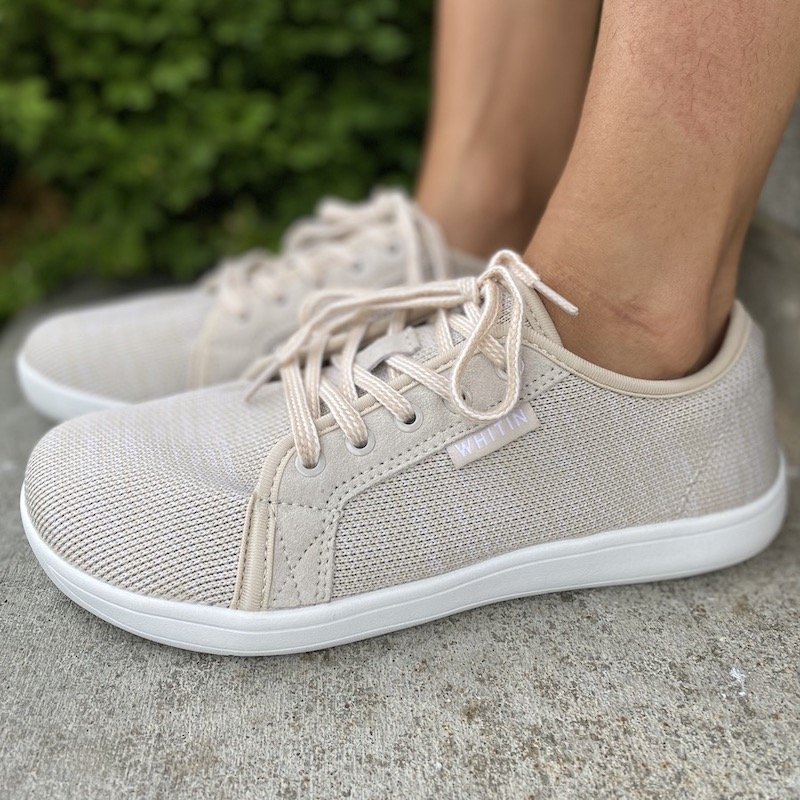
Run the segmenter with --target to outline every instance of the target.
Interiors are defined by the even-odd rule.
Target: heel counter
[[[773,390],[767,363],[764,334],[752,320],[746,343],[736,364],[722,380],[724,384],[725,403],[718,430],[690,480],[681,502],[681,512],[687,516],[702,515],[747,504],[759,497],[773,485],[780,469],[780,451],[774,423]]]

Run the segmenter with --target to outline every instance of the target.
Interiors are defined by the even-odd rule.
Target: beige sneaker
[[[280,256],[254,251],[226,262],[193,288],[158,292],[53,317],[33,330],[18,357],[18,379],[27,398],[43,415],[61,421],[87,412],[151,399],[236,379],[255,358],[270,351],[296,329],[299,309],[312,289],[336,287],[371,289],[479,272],[483,263],[447,247],[436,225],[399,191],[377,192],[369,202],[357,205],[331,200],[321,203],[314,218],[298,223],[287,235]]]
[[[28,466],[22,500],[23,523],[36,557],[59,588],[85,608],[125,630],[171,645],[217,653],[270,654],[303,651],[358,640],[501,600],[552,591],[666,579],[722,568],[748,558],[766,547],[780,529],[787,501],[784,468],[773,430],[770,387],[761,334],[741,305],[735,306],[721,350],[709,365],[689,378],[666,381],[635,380],[586,362],[563,347],[539,295],[575,311],[512,254],[504,251],[481,276],[342,299],[326,304],[269,361],[246,401],[243,382],[77,419],[51,431],[36,448]],[[362,347],[362,338],[389,320],[387,334]]]

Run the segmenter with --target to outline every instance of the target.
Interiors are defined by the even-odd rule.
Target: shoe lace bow
[[[320,293],[305,311],[305,319],[300,329],[261,364],[261,370],[246,395],[249,399],[266,383],[280,374],[299,462],[307,469],[314,469],[322,457],[319,427],[325,405],[352,448],[366,448],[370,435],[361,413],[366,403],[360,402],[365,394],[389,411],[399,423],[409,425],[415,420],[416,411],[402,391],[415,382],[425,386],[468,420],[490,423],[507,414],[518,400],[521,387],[521,349],[530,293],[536,291],[572,316],[578,309],[544,282],[517,254],[505,249],[495,255],[481,276],[359,294],[340,295]],[[450,377],[400,352],[385,358],[388,374],[382,376],[359,364],[356,359],[365,337],[377,330],[389,334],[401,332],[409,321],[433,320],[437,351],[452,356]],[[498,370],[506,383],[503,401],[486,411],[472,406],[462,386],[466,368],[480,350]],[[508,297],[508,325],[497,325],[504,297]],[[464,338],[458,344],[454,335]]]
[[[252,250],[223,262],[208,279],[207,286],[216,291],[221,305],[235,316],[247,317],[249,300],[254,294],[263,300],[281,303],[285,301],[286,280],[300,281],[306,286],[321,288],[326,276],[348,268],[358,272],[364,265],[354,253],[354,247],[394,253],[404,258],[407,283],[418,284],[425,280],[425,259],[427,255],[434,278],[443,279],[447,276],[447,251],[442,237],[436,226],[401,191],[383,190],[375,193],[369,202],[356,204],[334,199],[322,200],[313,216],[297,223],[289,229],[284,237],[280,254],[275,255],[263,250]]]

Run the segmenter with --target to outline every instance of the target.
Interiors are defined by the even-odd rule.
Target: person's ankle
[[[597,307],[581,312],[582,320],[559,316],[557,311],[551,309],[557,329],[565,347],[590,362],[626,376],[654,380],[674,379],[692,374],[707,364],[718,350],[725,324],[712,326],[706,316],[686,308],[676,309],[644,310],[641,306],[620,304],[615,306]]]
[[[423,176],[415,196],[418,204],[442,229],[448,242],[454,247],[477,256],[487,258],[500,249],[507,248],[522,251],[528,243],[547,202],[547,198],[543,192],[526,184],[519,173],[508,174],[495,165],[476,158],[469,163],[465,162],[446,176]]]
[[[591,268],[563,268],[530,249],[525,258],[546,281],[578,306],[579,316],[571,317],[545,301],[565,347],[590,362],[627,376],[655,380],[680,378],[698,371],[713,358],[720,346],[734,297],[732,289],[677,286],[672,284],[647,286],[600,284]]]

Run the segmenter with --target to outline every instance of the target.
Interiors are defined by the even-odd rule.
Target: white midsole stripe
[[[45,417],[58,422],[62,422],[87,413],[128,405],[121,401],[86,392],[55,382],[30,366],[21,354],[17,358],[17,375],[20,386],[28,402]]]

